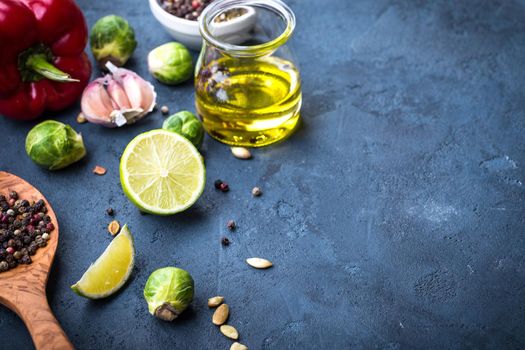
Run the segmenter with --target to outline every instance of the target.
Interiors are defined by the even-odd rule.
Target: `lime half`
[[[120,177],[123,190],[127,197],[141,210],[148,213],[160,215],[171,215],[185,210],[195,203],[202,193],[205,185],[205,167],[201,155],[191,142],[179,134],[160,129],[143,133],[134,138],[127,146],[122,156],[120,164]]]
[[[114,293],[122,287],[129,277],[134,265],[134,252],[133,239],[126,224],[117,236],[112,241],[100,257],[91,265],[78,282],[71,287],[74,292],[84,297],[92,299],[98,299],[106,297]]]

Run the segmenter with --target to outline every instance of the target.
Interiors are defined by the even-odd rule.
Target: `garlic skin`
[[[134,123],[144,117],[154,109],[156,102],[156,93],[152,84],[151,84],[132,71],[123,68],[119,68],[108,61],[106,65],[110,73],[89,83],[82,94],[81,103],[82,112],[88,121],[97,124],[112,128]]]

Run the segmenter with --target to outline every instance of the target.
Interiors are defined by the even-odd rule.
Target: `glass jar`
[[[200,32],[204,40],[200,55],[197,63],[195,81],[196,95],[196,109],[202,120],[205,130],[214,138],[224,143],[237,146],[257,147],[268,145],[285,138],[293,132],[299,121],[301,102],[301,83],[298,69],[291,50],[285,45],[295,29],[295,17],[289,6],[278,0],[216,0],[206,7],[199,19]]]

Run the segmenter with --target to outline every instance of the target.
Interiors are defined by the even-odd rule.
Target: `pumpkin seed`
[[[248,347],[243,344],[242,344],[238,342],[235,342],[231,345],[230,350],[248,350]]]
[[[225,323],[227,321],[229,314],[229,306],[226,304],[221,304],[216,310],[213,315],[212,320],[213,324],[217,325],[221,325]]]
[[[118,221],[115,220],[111,222],[110,223],[108,226],[108,230],[112,236],[114,236],[118,233],[120,229],[120,225]]]
[[[221,325],[220,328],[221,333],[227,337],[231,339],[237,340],[239,336],[238,332],[233,326],[227,325]]]
[[[208,301],[208,307],[213,308],[218,306],[223,303],[224,299],[224,297],[220,296],[214,296],[216,297],[209,298]]]
[[[250,258],[245,261],[251,266],[258,269],[265,269],[273,266],[272,262],[271,262],[268,260],[260,258]]]
[[[234,156],[239,159],[249,159],[252,157],[251,153],[247,148],[241,147],[231,147],[231,151]]]

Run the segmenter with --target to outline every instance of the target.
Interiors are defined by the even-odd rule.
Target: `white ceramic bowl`
[[[202,43],[202,38],[200,34],[198,21],[187,20],[176,16],[169,13],[162,8],[157,0],[149,0],[150,9],[153,15],[170,35],[177,41],[194,50],[200,50]],[[256,11],[251,7],[244,7],[248,11],[241,16],[224,22],[214,24],[214,31],[216,35],[229,36],[231,44],[240,44],[247,37],[242,34],[250,31],[254,25],[256,20]]]

